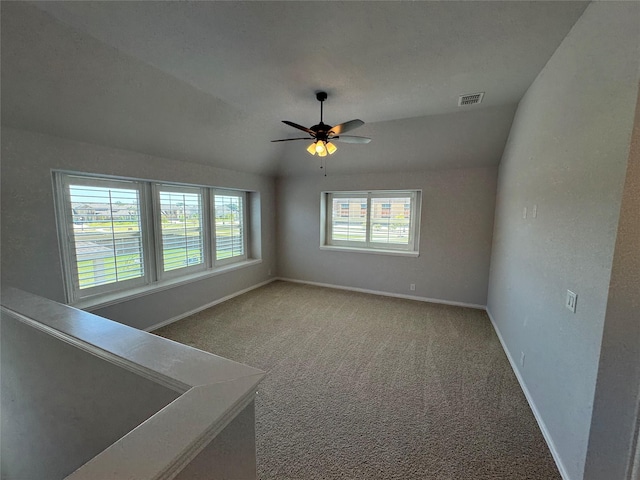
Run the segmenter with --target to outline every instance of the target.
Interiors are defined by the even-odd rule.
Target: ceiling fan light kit
[[[275,140],[271,142],[278,142],[300,140],[314,140],[306,149],[312,155],[317,155],[320,157],[325,157],[331,155],[337,151],[337,146],[331,142],[334,141],[349,143],[368,143],[372,140],[367,137],[351,136],[342,134],[359,127],[365,123],[362,120],[356,119],[334,126],[328,125],[323,123],[323,103],[328,97],[326,92],[321,91],[316,93],[316,99],[320,102],[321,110],[320,121],[317,125],[307,128],[289,121],[283,120],[283,123],[308,133],[311,137],[303,137]]]
[[[315,142],[310,144],[307,150],[311,155],[317,155],[321,157],[327,156],[327,154],[331,155],[337,151],[337,148],[332,142],[316,140]]]

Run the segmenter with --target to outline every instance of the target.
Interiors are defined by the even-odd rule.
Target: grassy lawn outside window
[[[148,182],[132,179],[113,178],[54,172],[57,217],[68,301],[72,303],[88,298],[148,285],[201,272],[214,271],[217,267],[247,260],[247,192],[207,187]]]

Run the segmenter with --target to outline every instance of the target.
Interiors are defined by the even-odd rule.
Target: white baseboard
[[[486,306],[482,305],[431,298],[386,292],[360,288],[315,282],[295,279],[282,277],[278,277],[279,280],[296,283],[305,284],[322,287],[338,289],[378,295],[413,300],[425,302],[441,304],[486,310]]]
[[[272,278],[268,280],[254,285],[221,298],[174,317],[151,326],[144,329],[144,331],[150,332],[152,331],[170,324],[206,309],[243,294],[268,284],[278,279],[276,278]]]
[[[540,413],[528,389],[524,380],[521,375],[516,363],[512,357],[498,328],[490,311],[486,308],[487,314],[511,366],[530,407],[541,431],[563,480],[572,480],[569,475],[556,448],[552,438]]]

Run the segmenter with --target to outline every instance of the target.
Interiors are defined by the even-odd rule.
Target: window
[[[420,191],[412,190],[408,191],[335,192],[323,192],[322,229],[324,236],[321,246],[328,248],[345,247],[383,252],[404,251],[418,254]]]
[[[333,212],[331,223],[332,229],[332,239],[348,242],[364,242],[366,239],[366,218],[361,217],[362,206],[363,202],[366,202],[366,198],[337,195],[332,198]],[[349,208],[352,204],[355,208]]]
[[[183,187],[167,185],[155,185],[156,197],[159,201],[160,234],[161,238],[160,244],[161,250],[160,262],[164,273],[180,269],[202,270],[205,266],[205,243],[203,223],[203,189],[195,187]]]
[[[163,183],[154,183],[128,179],[116,179],[55,172],[56,208],[68,301],[72,303],[88,298],[155,284],[187,275],[213,273],[219,267],[248,260],[247,244],[247,192]]]
[[[214,219],[216,264],[221,265],[244,259],[246,259],[246,236],[244,233],[245,217],[245,196],[244,192],[238,192],[215,190],[214,195],[215,215]]]
[[[98,293],[110,290],[110,285],[117,284],[127,287],[145,284],[147,269],[142,224],[144,219],[141,213],[143,192],[140,184],[132,181],[123,181],[66,177],[64,188],[65,221],[62,230],[66,239],[68,263],[73,266],[68,273],[74,289],[81,293],[87,291]]]

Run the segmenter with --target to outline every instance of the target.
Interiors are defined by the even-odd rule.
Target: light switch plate
[[[577,296],[578,295],[570,290],[567,290],[566,303],[565,305],[567,309],[568,309],[574,313],[576,312]]]

